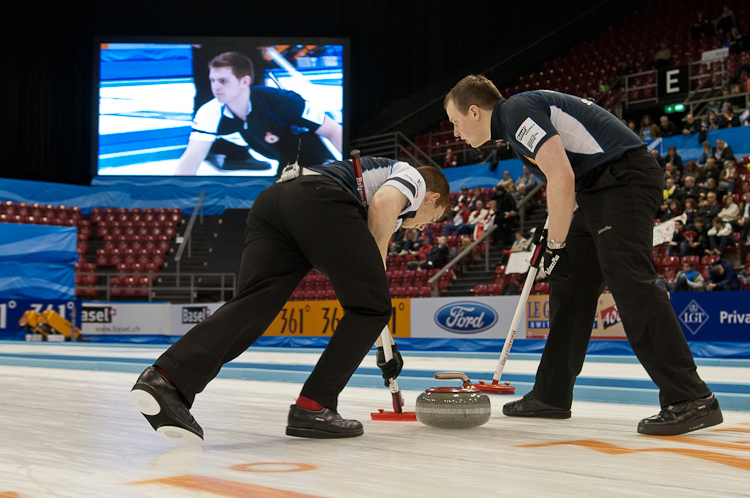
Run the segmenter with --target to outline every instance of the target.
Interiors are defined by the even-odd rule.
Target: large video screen
[[[271,40],[259,38],[220,38],[180,40],[160,40],[97,41],[97,104],[98,124],[94,142],[96,174],[102,176],[223,176],[276,177],[287,164],[297,161],[303,167],[341,159],[348,133],[345,118],[345,77],[347,73],[348,45],[347,40]]]

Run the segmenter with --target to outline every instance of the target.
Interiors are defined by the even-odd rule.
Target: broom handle
[[[530,266],[519,301],[514,314],[509,331],[504,343],[503,349],[493,376],[493,383],[499,382],[500,380],[522,316],[531,290],[538,272],[538,266]],[[532,245],[532,261],[537,250],[545,250],[542,246]],[[549,224],[549,216],[545,222],[544,229],[547,229]]]

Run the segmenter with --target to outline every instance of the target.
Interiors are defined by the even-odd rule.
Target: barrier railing
[[[486,228],[483,234],[460,252],[449,262],[427,281],[428,284],[432,284],[432,297],[439,297],[439,280],[447,271],[451,269],[466,256],[471,253],[476,246],[486,240],[488,236],[498,228],[498,224],[493,224]],[[489,248],[490,244],[489,243],[485,245],[485,271],[489,271]]]
[[[183,302],[187,300],[194,304],[198,292],[217,291],[220,301],[225,301],[236,294],[237,277],[234,273],[157,273],[122,273],[78,272],[77,275],[95,275],[98,279],[103,278],[105,282],[101,285],[76,285],[76,294],[82,298],[103,299],[107,301],[120,297],[140,297],[149,302],[158,301]],[[139,285],[131,286],[113,284],[112,278],[148,277],[148,285],[143,286]],[[82,291],[95,290],[95,295],[91,296],[84,293],[79,295],[78,290]],[[218,280],[216,285],[204,282],[204,280]],[[156,277],[160,281],[154,286]],[[114,289],[121,292],[113,293]]]
[[[421,165],[431,165],[436,167],[440,167],[431,157],[404,135],[400,132],[393,132],[362,138],[354,141],[353,146],[359,149],[363,155],[386,157],[397,159],[405,159],[411,164],[416,166]]]
[[[176,273],[180,274],[180,261],[186,245],[188,249],[188,257],[191,257],[191,237],[194,224],[199,211],[200,211],[200,223],[203,224],[203,202],[205,195],[205,190],[202,190],[197,201],[185,231],[183,235],[182,242],[176,253],[174,260],[176,264]]]

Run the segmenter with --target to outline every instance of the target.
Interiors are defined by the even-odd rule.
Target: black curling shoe
[[[203,445],[203,430],[190,413],[188,403],[175,386],[151,365],[140,376],[130,393],[130,399],[133,404],[143,415],[160,436],[170,441],[187,445]]]
[[[338,413],[330,409],[325,407],[319,410],[308,410],[296,405],[291,405],[288,417],[288,424],[286,430],[286,435],[300,437],[322,439],[355,437],[360,436],[364,433],[362,424],[355,420],[348,420],[342,419]]]
[[[505,404],[503,408],[503,414],[507,416],[524,417],[531,417],[557,419],[567,419],[571,417],[571,410],[558,408],[552,406],[542,402],[535,397],[532,390],[519,400]]]
[[[677,435],[717,425],[723,422],[723,417],[717,400],[713,394],[707,397],[671,405],[661,410],[659,414],[642,420],[638,425],[637,433],[649,435],[670,436]]]

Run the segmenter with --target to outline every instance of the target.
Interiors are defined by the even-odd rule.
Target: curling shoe
[[[717,398],[712,394],[707,397],[667,406],[661,410],[659,414],[642,420],[638,424],[637,432],[641,434],[664,436],[673,436],[717,425],[724,422]]]
[[[363,435],[363,426],[359,421],[342,419],[340,415],[335,411],[325,407],[319,410],[309,410],[296,405],[291,405],[286,430],[286,435],[300,437],[322,439],[357,437]]]
[[[519,400],[505,404],[503,408],[503,414],[507,416],[522,417],[531,417],[557,419],[567,419],[571,417],[571,410],[557,408],[542,402],[535,397],[532,390]]]
[[[188,404],[183,396],[172,383],[159,372],[154,366],[149,366],[140,376],[131,391],[129,396],[132,403],[143,415],[160,436],[170,441],[187,445],[203,445],[203,430],[190,413]]]

